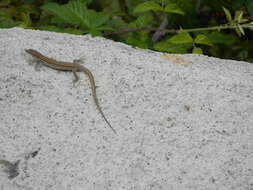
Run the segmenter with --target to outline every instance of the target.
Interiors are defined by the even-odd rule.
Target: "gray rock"
[[[182,55],[183,61],[170,61],[170,55],[131,47],[127,45],[98,37],[72,35],[42,31],[28,30],[15,28],[0,30],[0,159],[13,163],[19,160],[18,169],[19,175],[11,179],[0,165],[0,190],[42,190],[49,189],[60,190],[99,189],[122,190],[148,190],[181,190],[212,189],[227,190],[236,189],[253,190],[253,65],[245,62],[218,59],[200,55]],[[57,71],[46,67],[35,70],[31,64],[35,62],[34,58],[23,51],[29,47],[55,59],[64,61],[83,60],[82,64],[91,70],[95,77],[99,102],[106,116],[119,135],[116,135],[110,130],[96,108],[91,95],[90,85],[87,77],[80,73],[80,81],[73,86],[73,75],[68,72]]]

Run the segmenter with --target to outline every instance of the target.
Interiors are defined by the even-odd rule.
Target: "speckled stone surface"
[[[176,64],[165,59],[161,53],[138,49],[102,38],[94,38],[90,36],[79,36],[49,32],[15,28],[0,30],[0,190],[79,190],[83,189],[96,190],[197,190],[232,190],[253,190],[253,64],[229,60],[224,60],[198,55],[183,55],[191,64]],[[32,64],[36,60],[23,51],[29,47],[55,59],[65,61],[82,60],[82,64],[91,70],[95,77],[99,102],[106,116],[119,135],[114,134],[106,124],[97,110],[92,99],[90,85],[87,77],[81,73],[79,82],[73,86],[73,74],[42,67],[37,71]]]

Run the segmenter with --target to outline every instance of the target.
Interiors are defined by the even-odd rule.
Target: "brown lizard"
[[[54,60],[56,59],[49,58],[43,55],[37,51],[32,49],[26,49],[25,51],[31,55],[35,57],[44,63],[44,65],[45,65],[53,69],[65,71],[72,71],[74,75],[75,79],[74,82],[76,82],[80,79],[79,78],[76,72],[82,72],[86,74],[89,78],[91,86],[92,91],[92,95],[97,108],[104,119],[108,125],[113,131],[116,135],[116,132],[114,128],[111,125],[105,116],[99,104],[97,96],[96,89],[95,80],[93,75],[90,70],[89,70],[85,67],[79,64],[75,63],[66,62],[60,61]]]

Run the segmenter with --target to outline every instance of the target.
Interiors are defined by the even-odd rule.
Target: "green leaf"
[[[178,14],[185,15],[185,13],[182,9],[177,6],[177,4],[171,4],[173,3],[166,5],[165,9],[163,10],[166,12],[170,13],[174,13]]]
[[[231,34],[219,32],[214,31],[216,32],[209,33],[211,34],[206,34],[206,35],[210,40],[212,43],[216,44],[220,44],[231,45],[239,41],[237,36],[235,34]]]
[[[141,4],[138,5],[134,10],[135,13],[138,13],[152,10],[155,11],[163,11],[163,8],[157,3],[152,1],[148,1],[146,2],[145,2]]]
[[[192,53],[197,54],[203,54],[203,52],[201,48],[194,47]]]
[[[136,19],[136,20],[129,24],[130,29],[131,28],[134,28],[143,27],[148,25],[152,22],[153,18],[154,17],[150,14],[145,14],[140,16]]]
[[[87,33],[91,34],[93,36],[102,36],[102,35],[101,31],[100,31],[96,29],[90,29],[92,30],[88,30]]]
[[[208,38],[208,37],[202,34],[198,34],[194,41],[194,43],[198,44],[202,44],[210,46],[214,46],[213,45],[209,39]]]
[[[38,29],[43,30],[58,32],[63,33],[75,34],[79,35],[84,34],[84,31],[79,30],[72,28],[60,28],[55,26],[49,25],[41,25],[43,26],[39,26]]]
[[[243,11],[239,10],[241,11],[237,11],[235,12],[234,21],[237,23],[241,23],[242,21]]]
[[[116,29],[112,27],[104,25],[102,26],[96,27],[96,30],[103,31],[116,31]]]
[[[193,43],[193,39],[189,34],[188,32],[181,32],[181,33],[172,37],[168,40],[168,42],[178,44]]]
[[[175,45],[174,43],[170,43],[166,41],[162,41],[162,42],[157,43],[154,45],[154,49],[158,51],[161,51],[171,53],[187,53],[188,51],[192,46],[191,44],[177,44]]]
[[[126,42],[131,45],[139,47],[144,49],[148,48],[148,45],[145,41],[146,38],[147,40],[147,36],[139,34],[138,35],[134,34],[133,34],[129,36]]]
[[[224,7],[222,7],[225,13],[227,19],[230,23],[232,21],[232,17],[230,11]]]
[[[87,22],[84,18],[84,15],[87,10],[86,7],[82,6],[84,5],[79,3],[81,2],[75,2],[73,1],[65,5],[59,6],[58,4],[54,3],[48,3],[42,6],[41,8],[46,11],[58,17],[66,23],[76,25],[80,25],[86,27],[87,27]]]
[[[248,12],[249,12],[251,19],[252,21],[253,19],[253,0],[246,0],[246,5],[245,3]]]
[[[24,28],[27,28],[31,26],[32,24],[32,22],[30,18],[30,14],[29,13],[25,13],[23,12],[19,15],[21,15],[23,22],[20,26]]]
[[[109,14],[102,12],[97,12],[93,10],[87,10],[86,15],[85,13],[83,18],[87,21],[86,22],[89,28],[93,28],[93,29],[104,24],[108,21],[110,17]]]
[[[240,34],[245,35],[244,29],[241,27],[242,26],[238,24],[237,27],[239,28],[236,28],[236,31],[239,36],[240,36],[242,35]]]
[[[228,0],[227,4],[231,4],[230,5],[233,10],[237,10],[243,7],[245,2],[245,0],[233,0],[229,2]]]
[[[151,32],[147,31],[135,31],[137,32],[133,32],[129,34],[127,39],[126,41],[128,44],[136,46],[142,48],[148,48],[150,44],[150,38],[149,33]]]
[[[92,1],[93,0],[79,0],[81,3],[90,4]]]
[[[0,28],[11,28],[15,26],[17,26],[21,24],[23,23],[19,21],[14,21],[14,20],[6,16],[2,16],[0,12]]]
[[[59,6],[58,4],[54,3],[48,3],[42,6],[42,9],[49,12],[59,18],[58,21],[62,20],[64,23],[75,25],[80,27],[81,26],[85,28],[94,29],[97,27],[102,25],[109,20],[109,14],[101,12],[97,12],[93,10],[88,10],[86,7],[86,3],[82,3],[80,0],[78,1],[72,1],[65,5]]]
[[[249,29],[253,31],[253,22],[250,22],[249,25],[250,26]]]

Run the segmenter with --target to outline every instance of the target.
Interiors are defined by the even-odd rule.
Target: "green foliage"
[[[140,32],[135,32],[129,35],[126,41],[129,45],[130,44],[134,46],[137,46],[141,48],[148,48],[149,46],[149,44],[147,40],[149,40],[149,32],[145,31],[138,31]],[[136,17],[138,18],[127,26],[130,28],[138,28],[143,27],[149,24],[150,24],[153,19],[153,17],[151,14],[147,13],[146,13],[142,15],[138,17]]]
[[[30,26],[32,22],[31,22],[30,18],[30,14],[36,14],[36,10],[30,5],[28,4],[24,4],[23,1],[13,0],[4,0],[0,2],[0,27],[3,28],[8,28],[16,26],[24,27],[25,28]],[[29,1],[33,2],[32,0]]]
[[[193,43],[194,40],[193,39],[189,34],[188,32],[181,32],[181,33],[170,38],[169,41],[172,43],[178,44],[182,44]]]
[[[198,34],[194,39],[188,32],[184,32],[184,31],[170,38],[166,41],[169,44],[166,46],[165,44],[161,43],[160,42],[158,46],[155,46],[155,49],[160,51],[164,51],[171,52],[171,47],[169,46],[173,45],[176,46],[181,45],[180,48],[180,53],[184,53],[189,52],[189,49],[192,49],[192,53],[203,53],[202,49],[199,47],[195,47],[198,45],[202,45],[213,46],[212,42],[210,41],[208,37],[203,34]],[[168,47],[168,49],[164,49],[166,48],[164,47]],[[174,51],[173,53],[175,53]]]
[[[203,52],[201,48],[194,47],[192,53],[197,54],[203,54]]]
[[[155,50],[160,51],[172,53],[179,53],[183,54],[188,52],[188,50],[190,50],[192,46],[193,45],[188,43],[183,44],[179,44],[175,45],[175,43],[172,43],[168,40],[164,41],[162,41],[155,44],[154,47]]]
[[[217,45],[222,44],[223,44],[227,46],[231,46],[229,45],[235,44],[239,42],[239,38],[234,34],[227,34],[223,32],[219,32],[215,31],[216,32],[212,32],[205,35],[213,42],[213,43]]]
[[[251,0],[247,0],[245,4],[246,6],[246,8],[249,13],[252,19],[253,17],[253,1]]]
[[[214,46],[207,36],[206,36],[202,34],[198,34],[194,40],[195,45],[196,44],[200,44],[210,46]]]
[[[143,12],[148,11],[152,11],[150,10],[155,11],[161,11],[164,9],[157,3],[152,1],[148,1],[146,2],[145,2],[141,4],[138,5],[134,10],[135,13]]]
[[[167,4],[164,10],[164,12],[169,13],[174,13],[178,14],[185,15],[185,12],[181,9],[179,8],[177,4],[174,4],[170,3],[172,4]]]
[[[55,16],[52,20],[52,23],[63,25],[61,24],[69,24],[73,26],[74,28],[78,28],[86,33],[90,33],[94,35],[100,35],[101,31],[108,30],[114,30],[110,27],[105,25],[105,23],[109,20],[110,16],[109,14],[102,12],[95,12],[97,11],[87,9],[87,1],[82,1],[78,0],[80,1],[72,1],[67,4],[63,5],[59,5],[55,3],[48,3],[42,6],[41,8]]]
[[[226,19],[229,21],[227,22],[232,22],[232,17],[230,11],[224,7],[223,6],[224,13],[225,11]]]
[[[179,0],[102,0],[104,1],[96,0],[0,0],[0,28],[10,28],[16,26],[27,28],[32,28],[44,30],[82,35],[87,33],[98,36],[103,36],[135,46],[143,48],[147,48],[159,51],[174,53],[190,53],[205,54],[222,58],[226,58],[250,61],[253,62],[253,38],[252,34],[253,26],[253,0],[203,0],[199,1]],[[158,38],[152,38],[158,34]]]
[[[168,13],[172,13],[184,15],[185,14],[183,10],[178,7],[177,4],[170,3],[166,5],[166,7],[164,8],[160,5],[157,3],[152,1],[148,1],[138,5],[134,10],[135,13],[139,13],[149,11],[162,11]]]

